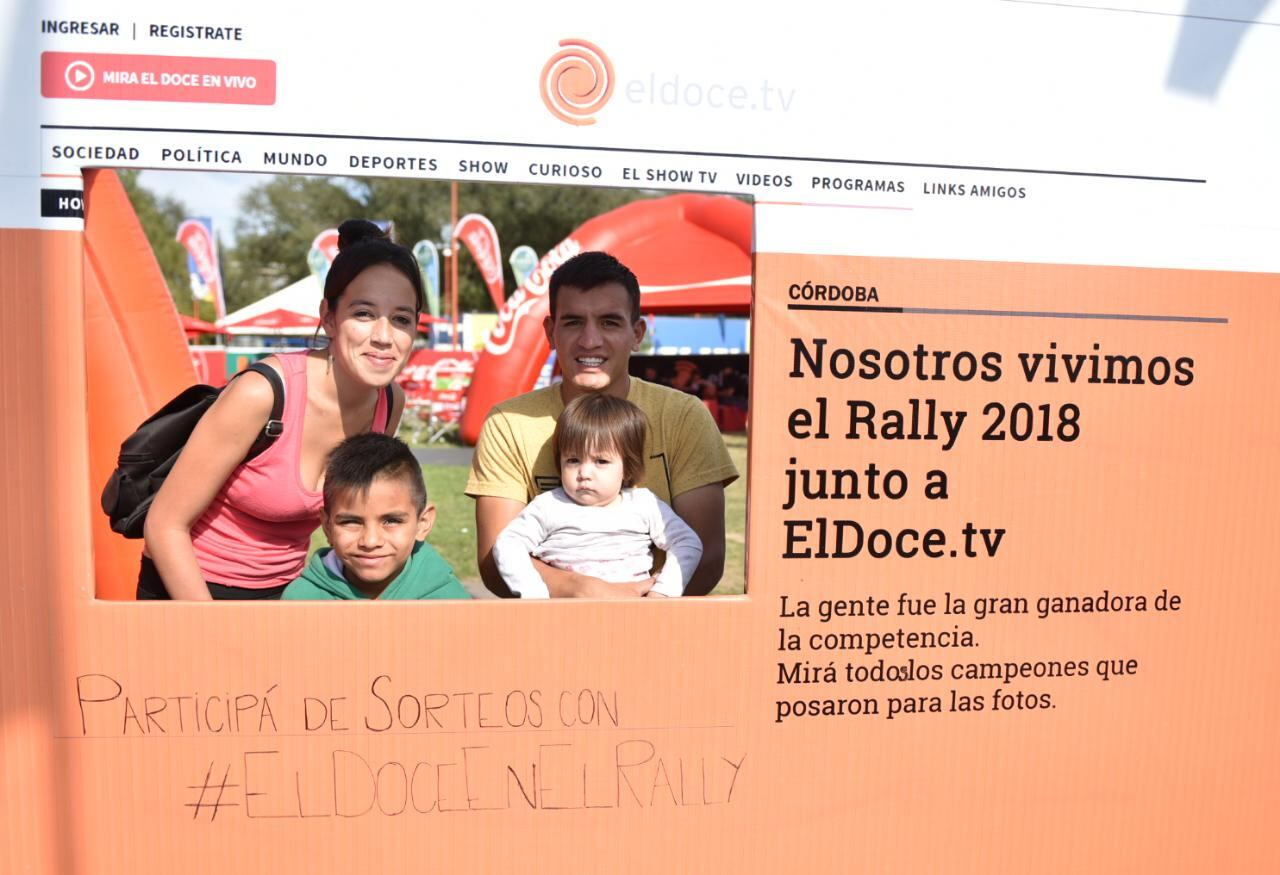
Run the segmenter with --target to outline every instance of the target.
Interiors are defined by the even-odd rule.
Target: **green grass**
[[[479,581],[475,552],[474,501],[463,493],[470,467],[463,465],[431,465],[422,467],[430,499],[437,507],[436,522],[427,540],[453,567],[457,576],[464,581]],[[742,476],[726,489],[726,557],[723,578],[712,594],[741,594],[745,588],[746,435],[725,435],[725,441],[735,465]],[[312,551],[328,545],[322,530],[317,530],[312,539]]]
[[[436,522],[427,540],[453,567],[458,578],[467,581],[478,581],[480,577],[476,563],[475,501],[463,492],[469,472],[469,466],[455,465],[430,465],[423,468],[429,496],[437,509]]]

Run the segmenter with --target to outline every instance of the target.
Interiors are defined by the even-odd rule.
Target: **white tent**
[[[232,335],[304,336],[313,334],[319,323],[319,309],[322,298],[322,288],[314,276],[309,274],[304,278],[225,317],[218,324]]]

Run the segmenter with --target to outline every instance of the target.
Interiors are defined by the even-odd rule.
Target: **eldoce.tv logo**
[[[561,49],[548,60],[541,73],[541,92],[544,103],[550,112],[562,121],[574,125],[589,125],[595,123],[594,115],[607,104],[613,92],[615,81],[613,67],[607,56],[593,43],[579,39],[566,39],[559,42]]]
[[[630,79],[621,85],[626,102],[635,105],[647,105],[656,109],[667,107],[700,110],[720,110],[746,112],[790,112],[796,95],[796,89],[771,84],[767,78],[751,84],[740,82],[706,82],[670,74],[651,72],[646,77]],[[612,63],[598,46],[583,39],[566,39],[559,42],[561,49],[548,60],[541,73],[541,91],[543,102],[551,113],[564,122],[577,126],[596,124],[595,116],[609,101],[618,82]]]

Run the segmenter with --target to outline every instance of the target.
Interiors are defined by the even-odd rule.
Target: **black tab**
[[[83,218],[84,214],[83,202],[84,198],[83,191],[74,189],[41,189],[41,217],[56,217]]]

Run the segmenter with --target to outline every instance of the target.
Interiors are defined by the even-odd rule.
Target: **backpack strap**
[[[393,413],[394,403],[394,382],[389,384],[384,388],[386,401],[385,407],[386,413],[386,418],[382,424],[382,432],[386,433],[391,423],[391,417]]]
[[[251,370],[265,377],[271,386],[273,394],[273,404],[270,416],[262,432],[255,441],[245,461],[255,458],[269,448],[284,431],[283,418],[285,398],[285,387],[279,373],[269,365],[259,361],[250,364],[245,370],[240,372],[237,376]]]

